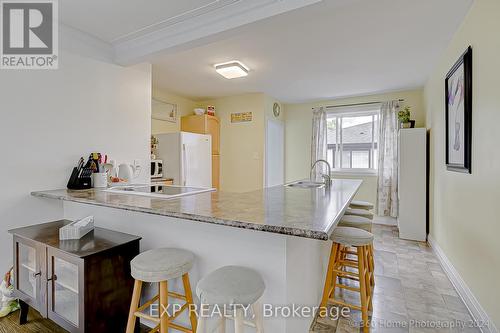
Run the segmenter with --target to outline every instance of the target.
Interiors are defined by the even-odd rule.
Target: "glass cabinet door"
[[[18,267],[18,282],[17,286],[19,291],[36,300],[37,296],[37,266],[38,268],[37,259],[37,252],[35,247],[19,242],[17,242],[17,253],[18,257],[17,261]]]
[[[76,327],[80,326],[81,319],[80,316],[81,300],[80,279],[83,278],[80,274],[83,266],[78,261],[79,259],[72,258],[59,252],[49,250],[49,273],[48,277],[49,283],[49,318],[54,315],[59,318],[63,319]]]

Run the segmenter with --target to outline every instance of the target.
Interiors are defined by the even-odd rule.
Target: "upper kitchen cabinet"
[[[204,114],[206,115],[195,115],[185,116],[181,118],[181,131],[197,133],[202,134],[210,134],[212,137],[212,154],[217,156],[220,152],[220,121],[217,117]]]

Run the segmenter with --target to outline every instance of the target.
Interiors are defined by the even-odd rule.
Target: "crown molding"
[[[111,41],[111,44],[118,44],[150,34],[160,30],[167,29],[172,26],[179,23],[195,19],[200,16],[206,14],[222,9],[227,6],[240,2],[242,0],[215,0],[207,4],[187,11],[159,22],[141,28],[137,30],[119,37]]]
[[[59,23],[59,42],[60,50],[68,51],[72,53],[102,61],[113,63],[114,61],[114,51],[112,45],[93,36],[87,33],[62,23]]]
[[[117,64],[128,65],[144,61],[149,55],[219,33],[247,24],[322,1],[323,0],[220,0],[211,2],[207,5],[144,28],[115,40],[112,44],[114,51],[114,59]]]

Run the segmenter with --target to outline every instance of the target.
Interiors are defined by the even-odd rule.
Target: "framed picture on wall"
[[[446,165],[448,170],[458,172],[471,173],[472,126],[472,48],[469,46],[465,53],[461,56],[448,73],[445,80],[446,108],[445,116],[446,136]]]
[[[164,102],[156,99],[152,99],[152,119],[166,121],[176,123],[177,121],[177,105],[175,104]]]

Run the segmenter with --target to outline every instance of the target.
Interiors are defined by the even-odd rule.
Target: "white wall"
[[[0,150],[3,156],[0,168],[2,188],[0,194],[0,274],[4,273],[12,262],[12,239],[7,229],[43,222],[63,217],[62,203],[56,201],[32,198],[29,191],[65,188],[71,170],[81,156],[87,157],[91,151],[105,152],[118,161],[130,161],[142,159],[144,166],[141,177],[149,178],[149,150],[150,130],[151,70],[150,65],[139,65],[129,68],[120,67],[103,61],[108,55],[99,52],[102,45],[88,36],[77,35],[85,42],[82,48],[77,44],[78,38],[66,38],[75,35],[74,31],[62,33],[58,70],[22,71],[14,70],[0,70]],[[100,55],[98,60],[73,54],[81,49],[84,54]],[[68,47],[72,52],[66,51]]]
[[[500,76],[499,56],[500,52],[500,40],[497,35],[500,30],[500,0],[476,0],[462,25],[454,37],[425,87],[425,101],[427,112],[427,126],[431,132],[431,200],[430,231],[431,235],[456,269],[495,324],[500,329],[500,289],[497,284],[500,273],[500,218],[498,212],[498,201],[500,197],[500,151],[497,147],[500,137],[499,125],[500,117],[499,107],[500,99],[498,80]],[[472,175],[447,171],[445,165],[444,80],[447,72],[470,44],[473,49],[473,94],[472,127]]]
[[[325,101],[295,104],[285,104],[284,107],[286,112],[285,117],[286,132],[285,147],[285,159],[286,181],[292,181],[309,177],[311,162],[312,110],[313,107],[329,105],[336,105],[400,99],[405,99],[404,105],[412,106],[412,119],[416,119],[416,127],[423,127],[425,123],[425,112],[423,102],[423,93],[422,89],[417,89],[406,91],[400,91],[382,94],[362,96]],[[363,183],[359,191],[355,199],[376,202],[377,176],[373,175],[354,176],[352,175],[337,175],[333,177],[340,178],[349,178],[362,179]]]

